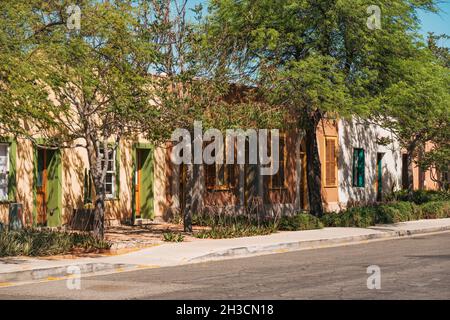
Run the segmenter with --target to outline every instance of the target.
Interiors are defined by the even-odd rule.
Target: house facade
[[[0,222],[7,224],[10,204],[15,203],[20,203],[22,207],[21,219],[25,225],[57,227],[67,224],[73,215],[75,210],[80,209],[92,202],[93,194],[93,187],[90,182],[87,152],[84,148],[78,147],[61,149],[43,148],[36,148],[29,140],[21,139],[3,138],[0,143]],[[165,165],[168,161],[167,148],[163,146],[155,147],[143,139],[122,141],[117,149],[107,154],[108,170],[105,187],[107,191],[106,211],[106,224],[111,225],[130,222],[134,217],[151,218],[163,215],[165,201],[159,199],[166,199],[166,185],[170,179],[166,179]]]
[[[156,146],[139,137],[121,142],[118,149],[106,153],[108,171],[105,187],[107,191],[106,212],[106,225],[135,222],[141,219],[154,219],[167,220],[180,213],[186,204],[187,184],[187,172],[193,172],[192,207],[194,212],[241,214],[257,211],[266,215],[292,214],[308,208],[305,143],[301,130],[280,133],[279,171],[273,176],[260,175],[260,165],[236,164],[193,165],[193,170],[187,170],[186,165],[176,165],[171,162],[172,143],[166,143]],[[17,140],[3,136],[0,140],[0,222],[7,225],[10,203],[20,203],[23,209],[21,219],[25,225],[57,227],[68,223],[76,210],[92,203],[93,193],[86,150],[81,147],[61,149],[37,148],[30,141],[21,139]],[[391,133],[376,125],[368,125],[355,119],[351,120],[329,119],[322,121],[317,130],[317,135],[322,171],[323,202],[326,211],[339,211],[350,205],[370,203],[382,200],[385,195],[402,188],[405,183],[405,157]],[[431,173],[414,168],[414,184],[416,188],[436,189],[437,185],[431,181]],[[246,158],[250,157],[246,149]]]

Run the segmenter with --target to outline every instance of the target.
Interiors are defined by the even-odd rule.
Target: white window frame
[[[112,162],[112,170],[107,170],[106,175],[107,178],[110,174],[111,176],[111,182],[106,182],[107,179],[105,177],[105,183],[104,185],[106,197],[108,199],[114,199],[116,194],[116,177],[117,173],[116,168],[116,150],[112,149],[108,149],[108,151],[113,151],[112,152],[112,159],[108,158],[108,159],[105,158],[105,154],[103,148],[100,150],[100,154],[102,154],[102,161],[107,161],[106,165],[108,166],[109,162]],[[111,191],[110,193],[105,190],[107,190],[106,185],[108,185],[111,184]],[[109,152],[107,153],[109,156]]]
[[[10,163],[10,144],[6,143],[0,143],[1,148],[2,147],[6,147],[6,170],[5,172],[1,172],[0,170],[0,174],[4,174],[6,175],[5,179],[6,183],[5,189],[6,193],[6,196],[4,197],[0,197],[0,201],[8,201],[9,199],[9,177],[10,167],[9,169]]]

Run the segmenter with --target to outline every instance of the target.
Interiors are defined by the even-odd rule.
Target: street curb
[[[127,264],[92,263],[85,263],[77,264],[73,264],[55,267],[36,269],[18,271],[12,272],[0,273],[0,285],[3,283],[9,284],[16,283],[29,282],[41,280],[54,280],[54,278],[58,278],[73,277],[77,276],[74,271],[73,267],[78,267],[81,273],[80,276],[93,274],[106,271],[121,271],[134,269],[138,266]],[[72,267],[70,271],[68,267]]]
[[[347,237],[332,239],[325,239],[305,241],[298,241],[258,246],[238,247],[222,250],[193,258],[189,260],[190,263],[205,262],[209,261],[227,259],[235,257],[241,257],[283,252],[296,251],[320,248],[337,246],[373,240],[385,240],[406,237],[414,235],[434,233],[445,231],[450,231],[450,226],[443,227],[438,227],[414,230],[394,230],[387,228],[382,229],[377,227],[367,228],[385,232],[380,234],[373,234]]]
[[[376,227],[369,227],[368,229],[376,230],[381,231],[387,231],[397,233],[398,237],[415,235],[420,234],[434,233],[437,232],[448,231],[450,230],[450,226],[436,227],[428,228],[424,229],[408,230],[393,230],[392,228],[379,226],[374,226]]]
[[[229,259],[236,257],[247,257],[266,254],[305,250],[345,245],[354,244],[366,241],[375,240],[387,240],[423,234],[423,235],[432,233],[450,231],[450,226],[411,230],[393,230],[388,227],[379,227],[375,226],[367,229],[382,231],[382,233],[353,236],[331,239],[323,239],[315,240],[286,242],[267,245],[242,246],[220,250],[192,258],[186,261],[172,264],[166,266],[173,266]],[[76,263],[55,267],[0,273],[0,287],[46,280],[58,280],[78,276],[69,271],[69,267],[78,267],[82,276],[90,276],[104,272],[111,273],[138,270],[146,266],[140,265],[117,263]]]

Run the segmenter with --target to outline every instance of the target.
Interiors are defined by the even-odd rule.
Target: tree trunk
[[[412,199],[414,188],[414,182],[413,177],[414,179],[413,170],[413,165],[414,151],[415,147],[413,146],[409,146],[407,149],[408,169],[408,181],[407,179],[408,185],[408,194],[411,201]]]
[[[104,181],[105,181],[106,170],[106,166],[103,168],[101,159],[99,157],[94,139],[86,139],[87,145],[86,149],[88,154],[88,159],[93,180],[95,189],[94,214],[94,220],[93,233],[94,237],[99,239],[103,239],[105,231],[104,223],[105,209],[105,200],[106,198]],[[103,145],[106,146],[105,142]]]
[[[192,232],[192,204],[193,200],[194,178],[194,171],[193,173],[194,165],[192,164],[186,164],[186,178],[185,199],[185,205],[183,209],[183,216],[184,232]]]
[[[194,206],[193,204],[194,198],[195,178],[194,167],[194,141],[191,145],[192,149],[191,150],[192,159],[190,164],[186,164],[186,179],[185,183],[186,187],[184,191],[185,193],[185,205],[183,209],[183,219],[184,231],[190,233],[193,231],[192,224],[192,213]],[[194,128],[190,128],[190,133],[191,141],[195,140],[195,132]]]
[[[95,200],[93,233],[96,238],[100,239],[104,238],[105,229],[104,225],[105,207],[105,199],[106,197],[104,188],[104,184],[101,178],[101,172],[99,173],[94,169],[93,177],[95,188]]]
[[[104,227],[104,206],[105,202],[103,197],[101,196],[97,196],[96,199],[95,203],[94,220],[94,224],[93,233],[94,237],[98,238],[99,239],[104,239],[105,228]]]
[[[307,182],[310,213],[318,217],[322,216],[324,211],[323,207],[322,198],[321,166],[318,147],[316,131],[317,130],[317,126],[321,118],[320,112],[316,111],[313,115],[307,122],[308,122],[305,126],[306,157],[307,159]]]

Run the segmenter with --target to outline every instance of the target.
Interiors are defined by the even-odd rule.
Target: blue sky
[[[424,12],[419,12],[419,17],[421,21],[421,33],[426,36],[428,32],[433,32],[436,34],[450,34],[450,1],[442,0],[437,0],[441,2],[439,6],[441,10],[440,14],[435,14]],[[206,4],[208,0],[189,0],[191,7],[197,4],[202,3]],[[450,39],[445,41],[441,41],[440,45],[445,45],[450,47]]]
[[[421,21],[421,33],[425,35],[429,32],[433,32],[437,34],[446,34],[450,35],[450,2],[447,1],[447,3],[442,3],[440,6],[441,11],[439,14],[435,14],[423,12],[419,12],[419,17]],[[449,40],[445,41],[441,41],[440,45],[445,45],[450,48],[450,42]]]

